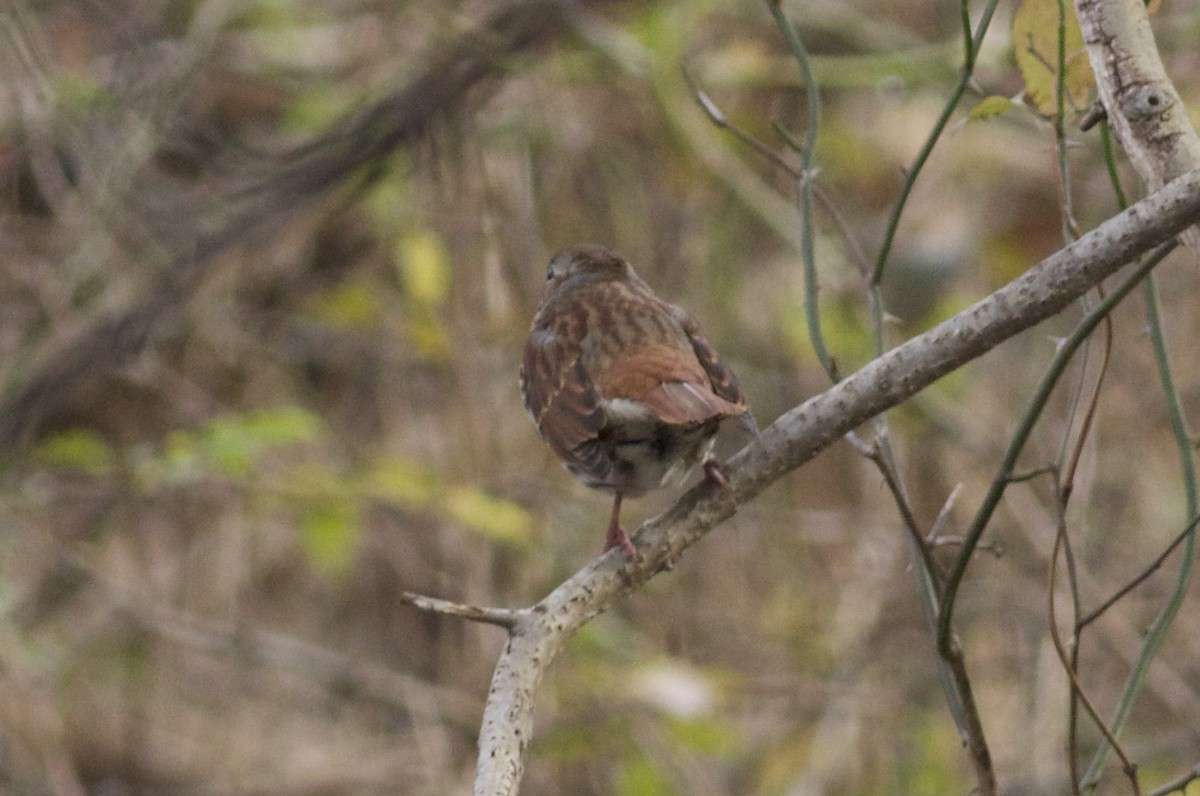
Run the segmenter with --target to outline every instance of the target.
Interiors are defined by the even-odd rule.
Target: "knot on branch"
[[[1145,85],[1126,93],[1122,99],[1121,110],[1125,117],[1131,121],[1144,121],[1148,119],[1158,117],[1175,104],[1176,100],[1169,91],[1156,85]]]

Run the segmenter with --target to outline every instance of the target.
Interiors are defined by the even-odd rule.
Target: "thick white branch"
[[[670,564],[691,544],[772,483],[809,460],[859,424],[893,406],[1005,340],[1055,314],[1136,257],[1200,220],[1200,171],[1190,172],[1108,221],[962,313],[876,359],[835,386],[784,414],[754,441],[722,466],[730,488],[721,488],[705,481],[685,494],[670,510],[645,524],[635,537],[642,558],[628,565],[619,549],[595,559],[536,605],[516,612],[507,643],[495,669],[481,727],[475,796],[513,796],[518,792],[533,724],[533,706],[541,677],[566,640],[583,624]]]
[[[1144,2],[1140,0],[1074,0],[1088,55],[1110,126],[1137,172],[1152,190],[1185,173],[1200,167],[1200,136],[1191,122],[1185,107],[1167,74],[1159,55]],[[1183,237],[1188,246],[1200,254],[1200,232],[1192,229]]]

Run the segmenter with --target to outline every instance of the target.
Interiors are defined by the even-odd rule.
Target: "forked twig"
[[[1139,574],[1079,621],[1076,628],[1077,633],[1096,620],[1117,602],[1157,571],[1171,554],[1188,536],[1200,523],[1200,514],[1190,521],[1163,551]]]
[[[1070,680],[1072,691],[1106,739],[1121,761],[1123,770],[1130,779],[1134,796],[1140,796],[1140,788],[1137,777],[1137,767],[1127,756],[1085,692],[1071,661],[1071,656],[1064,643],[1058,630],[1055,606],[1055,594],[1056,576],[1059,554],[1062,548],[1066,532],[1064,508],[1060,492],[1059,504],[1060,508],[1049,568],[1047,592],[1049,630],[1053,645],[1065,672]]]
[[[923,565],[933,581],[935,594],[940,596],[944,573],[930,554],[930,547],[921,531],[907,499],[893,469],[885,461],[878,441],[870,445],[851,433],[845,436],[861,454],[876,465],[891,493],[904,525],[921,556]]]

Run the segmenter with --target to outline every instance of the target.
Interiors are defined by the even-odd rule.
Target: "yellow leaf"
[[[969,111],[968,118],[972,120],[980,120],[1000,116],[1014,106],[1013,102],[1008,98],[997,95],[991,95],[976,103]]]
[[[500,541],[523,544],[532,539],[533,516],[528,511],[514,502],[489,495],[476,488],[468,486],[459,486],[448,490],[445,500],[445,510],[450,517],[470,528]]]
[[[383,500],[414,508],[426,508],[435,502],[439,483],[437,472],[431,468],[409,460],[392,457],[379,457],[371,466],[364,479],[364,490],[367,495]]]
[[[398,243],[398,261],[403,285],[415,304],[438,308],[444,301],[448,293],[450,281],[449,255],[439,239],[431,232],[420,230],[407,234]]]
[[[1024,80],[1026,94],[1037,111],[1044,115],[1053,115],[1056,111],[1056,93],[1058,54],[1059,0],[1023,0],[1013,17],[1013,38],[1016,62]],[[1088,106],[1089,96],[1095,81],[1084,47],[1079,25],[1071,4],[1065,0],[1061,0],[1064,4],[1065,35],[1064,70],[1065,109],[1082,110]]]

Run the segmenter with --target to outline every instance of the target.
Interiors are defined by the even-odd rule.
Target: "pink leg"
[[[702,466],[706,477],[711,481],[721,487],[728,487],[728,482],[721,470],[715,458],[710,457],[705,459]]]
[[[619,522],[619,516],[622,499],[622,493],[618,491],[615,495],[611,517],[606,536],[605,552],[615,547],[621,547],[629,559],[637,559],[637,550],[622,527]]]

